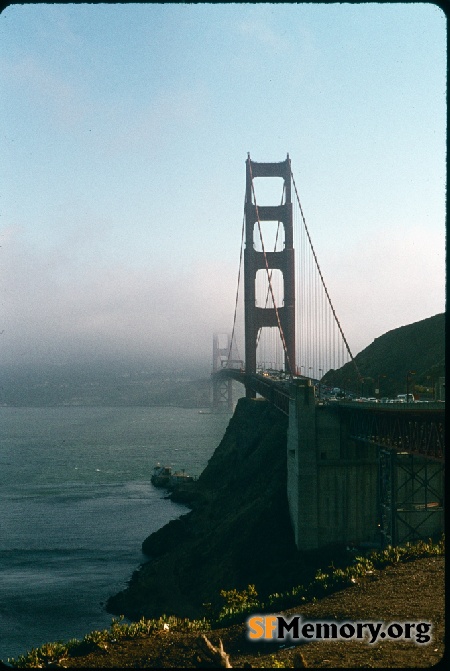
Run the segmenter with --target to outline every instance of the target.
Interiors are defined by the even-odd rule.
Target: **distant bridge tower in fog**
[[[243,365],[243,360],[233,358],[234,353],[231,343],[231,335],[228,333],[216,333],[213,337],[213,368],[211,377],[212,381],[212,407],[214,411],[233,411],[232,384],[232,379],[222,377],[216,374],[223,369],[242,369]]]

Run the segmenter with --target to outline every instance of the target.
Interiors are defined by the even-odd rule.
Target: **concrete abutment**
[[[310,380],[295,380],[291,386],[287,448],[287,496],[296,545],[301,550],[317,549],[333,543],[385,545],[426,538],[443,532],[443,468],[441,464],[431,463],[418,456],[398,454],[394,449],[387,452],[392,455],[387,466],[380,447],[351,438],[348,431],[348,423],[338,407],[317,403]]]

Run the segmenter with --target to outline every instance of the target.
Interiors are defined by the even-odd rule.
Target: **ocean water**
[[[82,637],[93,629],[103,629],[110,625],[112,616],[104,611],[104,604],[109,596],[124,588],[132,573],[146,558],[141,551],[141,543],[150,533],[189,510],[166,499],[164,491],[152,487],[150,478],[154,465],[159,462],[198,476],[219,443],[231,415],[202,414],[193,409],[167,408],[91,408],[85,407],[31,408],[0,407],[0,660],[15,657],[46,642]]]

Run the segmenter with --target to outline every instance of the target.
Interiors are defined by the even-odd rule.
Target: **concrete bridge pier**
[[[287,490],[289,509],[294,531],[296,545],[300,549],[306,549],[317,548],[319,544],[319,534],[318,465],[315,429],[315,409],[314,388],[309,385],[309,381],[292,383],[289,413],[289,421],[287,445]]]
[[[296,380],[291,384],[287,449],[287,493],[291,520],[297,547],[301,550],[317,549],[333,543],[386,545],[426,539],[443,532],[444,482],[444,467],[442,463],[430,461],[420,456],[385,448],[350,434],[349,414],[340,412],[338,405],[325,405],[315,402],[314,389],[309,380]]]
[[[287,468],[288,474],[287,490],[289,506],[297,547],[302,550],[316,549],[331,543],[375,543],[379,540],[377,482],[377,448],[369,445],[357,446],[348,438],[346,425],[342,423],[337,409],[316,403],[313,387],[309,381],[297,380],[292,385],[289,416]]]

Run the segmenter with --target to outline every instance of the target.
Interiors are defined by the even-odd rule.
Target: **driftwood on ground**
[[[199,639],[199,647],[202,657],[198,657],[198,662],[205,666],[206,664],[211,665],[211,668],[233,668],[230,662],[229,655],[224,650],[222,640],[219,638],[219,646],[215,646],[209,641],[207,637],[203,634],[201,639]],[[293,656],[293,668],[307,668],[307,664],[301,651],[296,649]],[[250,665],[246,665],[247,667],[251,668]]]
[[[198,643],[202,658],[199,659],[199,662],[210,663],[212,668],[232,668],[230,663],[229,656],[224,650],[222,641],[219,638],[219,646],[214,646],[207,638],[204,633]]]

